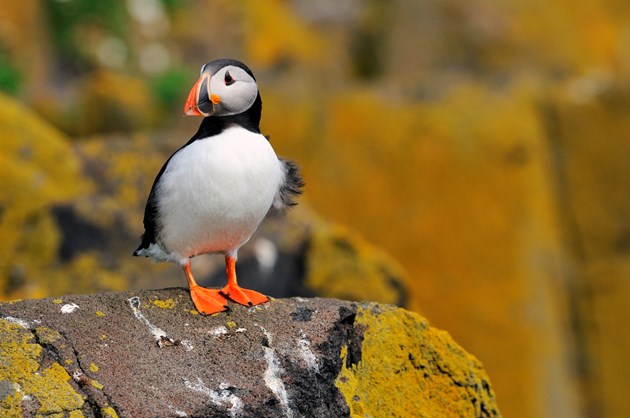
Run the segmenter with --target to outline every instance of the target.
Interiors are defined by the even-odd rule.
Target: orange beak
[[[197,102],[198,104],[199,88],[202,83],[202,78],[200,78],[195,84],[192,88],[189,94],[185,103],[184,112],[185,115],[196,116],[203,116],[203,114],[199,111]]]
[[[209,85],[211,77],[206,74],[203,74],[191,89],[187,98],[184,108],[184,114],[194,116],[211,116],[215,111],[214,105],[220,104],[221,100],[219,96],[209,93]]]

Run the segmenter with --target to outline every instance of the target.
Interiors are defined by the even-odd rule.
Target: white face
[[[213,114],[219,116],[226,116],[241,113],[250,108],[254,102],[258,94],[257,84],[253,78],[244,70],[235,66],[229,65],[220,69],[217,73],[212,76],[208,90],[208,97],[217,97],[220,101],[213,106],[214,111]]]

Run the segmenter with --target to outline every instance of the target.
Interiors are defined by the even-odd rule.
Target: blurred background
[[[201,120],[182,117],[183,103],[204,62],[224,56],[247,62],[257,76],[264,104],[262,127],[279,154],[299,162],[307,183],[305,196],[287,218],[271,218],[241,252],[238,275],[248,284],[276,296],[322,296],[396,303],[422,314],[482,361],[491,377],[501,410],[506,417],[630,417],[630,233],[630,3],[626,0],[317,0],[198,0],[9,0],[0,9],[0,300],[78,293],[186,285],[179,268],[130,257],[142,232],[143,207],[154,177],[167,157],[193,135]],[[192,267],[206,284],[221,283],[222,257],[197,257]]]

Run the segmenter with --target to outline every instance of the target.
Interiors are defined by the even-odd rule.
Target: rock
[[[7,96],[0,94],[0,125],[2,129],[2,139],[0,143],[0,210],[0,234],[3,238],[0,248],[0,299],[22,297],[27,294],[32,297],[41,296],[38,288],[46,282],[37,279],[43,277],[50,279],[51,272],[55,270],[55,260],[61,232],[55,223],[51,208],[82,195],[89,190],[90,185],[80,174],[81,164],[72,151],[72,145],[69,138],[44,121],[32,111]],[[24,288],[37,289],[29,292]]]
[[[40,118],[37,113],[0,94],[0,125],[4,127],[4,140],[0,142],[0,179],[7,185],[0,190],[0,235],[4,238],[0,250],[0,299],[29,298],[74,292],[82,293],[155,287],[171,287],[185,283],[183,273],[174,266],[131,257],[143,231],[142,218],[146,199],[156,174],[165,160],[182,143],[171,140],[183,134],[172,131],[160,134],[110,135],[98,136],[73,143],[71,139]],[[322,219],[302,201],[288,216],[269,216],[253,238],[239,253],[238,271],[241,282],[275,297],[314,296],[359,300],[369,300],[406,306],[409,283],[406,273],[393,258],[361,237],[357,232]],[[196,257],[192,269],[201,284],[223,287],[225,281],[224,263],[222,257]],[[93,76],[106,85],[109,75]],[[117,89],[129,90],[123,82]],[[99,83],[100,91],[110,91]]]
[[[142,233],[142,216],[146,199],[155,175],[173,150],[181,144],[169,143],[158,135],[136,135],[133,142],[127,138],[111,135],[82,141],[75,147],[83,165],[83,173],[95,185],[87,200],[82,196],[69,204],[52,208],[60,233],[59,262],[66,270],[54,289],[47,289],[49,295],[75,291],[77,285],[82,286],[81,293],[109,290],[128,290],[136,288],[179,286],[186,282],[179,268],[130,257]],[[251,239],[239,252],[238,273],[240,283],[275,297],[310,296],[338,298],[349,300],[371,300],[406,307],[409,280],[405,271],[394,258],[363,238],[355,231],[323,219],[308,207],[307,202],[300,202],[299,206],[284,214],[271,213]],[[192,265],[195,276],[202,285],[221,288],[225,283],[225,265],[222,257],[195,257]],[[93,257],[94,272],[118,278],[110,281],[89,279],[71,270],[81,257]],[[115,287],[103,290],[102,283],[121,283]],[[174,133],[166,138],[178,136]]]
[[[628,143],[630,128],[627,111],[630,105],[630,91],[620,83],[610,85],[607,93],[584,102],[551,102],[546,108],[547,126],[557,169],[556,177],[559,202],[562,212],[568,253],[571,257],[566,292],[572,302],[570,310],[572,329],[576,343],[575,353],[576,375],[581,387],[580,399],[586,410],[585,416],[617,417],[627,415],[630,410],[630,399],[625,390],[630,384],[630,365],[627,354],[630,350],[630,330],[626,324],[630,295],[630,207],[630,150]],[[594,83],[598,79],[594,73],[580,80]]]
[[[257,231],[239,253],[238,271],[239,281],[275,297],[314,296],[356,301],[369,300],[406,307],[409,282],[406,272],[393,258],[361,237],[357,232],[322,219],[302,203],[286,216],[268,216]],[[200,279],[207,287],[221,287],[226,283],[223,261],[220,262],[208,279]]]
[[[199,315],[193,308],[185,289],[173,289],[112,293],[0,303],[0,415],[5,416],[135,417],[280,416],[295,417],[428,416],[499,417],[496,401],[487,376],[478,360],[459,347],[446,332],[430,327],[426,320],[415,314],[393,306],[373,303],[355,303],[331,299],[275,299],[264,305],[252,308],[232,305],[230,311],[210,316]]]

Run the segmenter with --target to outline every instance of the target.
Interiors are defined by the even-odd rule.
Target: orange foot
[[[240,286],[233,284],[228,284],[222,289],[221,289],[220,293],[231,300],[242,305],[248,306],[252,306],[261,304],[269,301],[268,297],[260,293],[253,290],[241,288]]]
[[[227,300],[218,289],[209,289],[195,285],[190,287],[190,295],[196,309],[201,313],[207,315],[227,310],[228,306]]]

